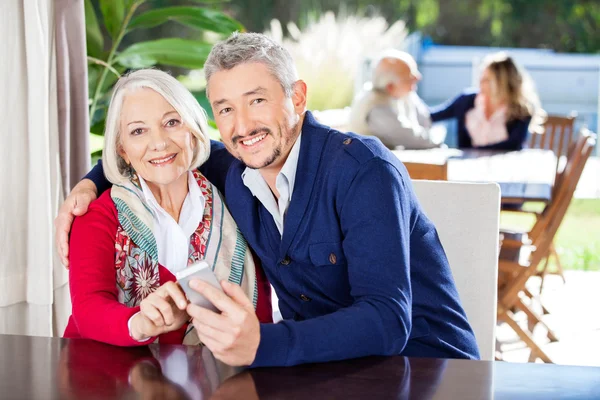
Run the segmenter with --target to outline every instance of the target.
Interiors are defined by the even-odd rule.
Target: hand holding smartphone
[[[177,281],[191,303],[216,312],[220,312],[211,302],[202,295],[194,290],[189,285],[190,281],[197,279],[202,280],[206,282],[221,291],[223,290],[216,276],[206,261],[200,261],[175,274]]]

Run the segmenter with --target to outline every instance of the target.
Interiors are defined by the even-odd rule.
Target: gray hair
[[[207,114],[186,87],[168,73],[154,69],[141,69],[122,76],[116,83],[107,113],[104,140],[103,161],[103,167],[106,178],[114,184],[127,182],[130,178],[130,168],[119,153],[120,143],[120,124],[121,112],[124,98],[127,93],[142,88],[152,89],[163,97],[177,111],[185,125],[190,131],[195,141],[194,152],[189,170],[195,169],[206,161],[210,154],[210,138],[208,132]]]
[[[404,64],[409,68],[410,74],[420,80],[421,75],[418,69],[417,64],[413,57],[409,53],[394,49],[387,49],[380,54],[373,62],[372,75],[372,80],[373,88],[379,90],[384,90],[388,84],[396,82],[400,80],[400,77],[390,70],[385,68],[381,68],[383,61],[394,60]]]
[[[234,32],[229,38],[216,44],[212,49],[204,65],[205,76],[207,83],[207,96],[209,95],[208,90],[208,84],[211,76],[215,73],[224,70],[229,70],[241,64],[248,63],[261,63],[267,66],[272,75],[279,81],[287,97],[292,97],[294,83],[298,80],[298,74],[293,60],[289,52],[282,46],[263,34],[257,33],[242,33]]]
[[[372,80],[373,88],[377,90],[385,90],[388,84],[395,83],[401,79],[398,76],[392,72],[388,70],[382,70],[378,68],[374,68],[373,73]]]

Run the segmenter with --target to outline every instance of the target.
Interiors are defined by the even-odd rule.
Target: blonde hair
[[[128,92],[142,88],[147,88],[153,90],[159,94],[177,111],[186,127],[189,128],[195,142],[193,157],[189,169],[195,169],[206,161],[210,154],[210,139],[208,132],[207,114],[188,90],[178,81],[166,72],[154,69],[141,69],[123,76],[116,82],[107,113],[104,139],[103,162],[103,167],[106,178],[113,184],[123,183],[130,180],[130,168],[119,153],[120,145],[120,124],[121,112],[124,98]]]
[[[541,107],[540,101],[533,82],[525,70],[521,69],[508,54],[502,52],[487,55],[482,64],[482,71],[487,69],[493,77],[491,84],[491,89],[493,100],[505,100],[507,108],[507,120],[523,119],[531,117],[531,122],[529,127],[532,132],[538,132],[543,131],[542,126],[546,118],[546,113]]]

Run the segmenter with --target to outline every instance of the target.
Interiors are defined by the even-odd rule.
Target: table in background
[[[176,345],[153,345],[136,348],[123,348],[85,340],[0,335],[0,398],[5,399],[116,399],[144,398],[177,399],[294,399],[299,398],[388,399],[587,399],[600,398],[600,368],[533,364],[396,357],[372,357],[347,361],[282,368],[264,368],[241,371],[218,363],[206,349]]]
[[[556,158],[553,152],[549,150],[529,149],[508,152],[504,151],[469,149],[431,149],[429,150],[396,150],[392,152],[406,165],[409,175],[415,179],[424,179],[441,180],[445,170],[445,179],[451,181],[474,182],[497,182],[501,187],[502,203],[520,203],[524,201],[534,201],[549,202],[556,171]]]

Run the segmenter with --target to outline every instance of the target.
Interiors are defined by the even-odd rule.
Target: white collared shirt
[[[189,254],[190,237],[195,231],[199,225],[203,217],[205,204],[205,199],[196,181],[192,172],[188,172],[188,191],[180,212],[179,221],[175,221],[174,218],[159,205],[150,189],[145,181],[140,176],[139,178],[146,204],[152,212],[154,220],[153,232],[157,243],[158,258],[158,262],[174,274],[182,269],[186,268]]]
[[[287,157],[286,161],[276,178],[276,188],[279,193],[279,198],[277,202],[267,183],[258,170],[247,167],[242,174],[243,183],[262,204],[273,217],[278,230],[281,236],[283,235],[284,219],[290,204],[294,187],[297,168],[298,164],[301,139],[301,132]]]

